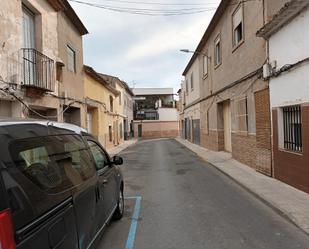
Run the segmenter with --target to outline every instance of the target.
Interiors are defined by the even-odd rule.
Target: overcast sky
[[[89,31],[88,35],[84,36],[84,63],[92,67],[99,72],[117,76],[128,83],[132,88],[134,83],[136,87],[173,87],[176,92],[180,85],[181,75],[192,54],[179,53],[179,49],[186,48],[194,50],[198,44],[214,13],[214,10],[192,15],[170,16],[143,16],[124,13],[119,13],[71,2],[70,2],[73,7]],[[172,8],[190,8],[193,6],[176,6],[146,5],[115,2],[112,0],[80,0],[86,2],[115,5],[122,7],[157,8],[161,9]],[[219,0],[126,0],[138,2],[175,3],[179,4],[190,3],[210,3],[210,7],[217,7]]]

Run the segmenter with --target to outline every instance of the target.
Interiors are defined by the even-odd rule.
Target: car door
[[[1,171],[10,206],[15,230],[16,245],[18,249],[28,249],[37,248],[44,249],[48,248],[59,249],[85,249],[92,240],[94,232],[92,228],[94,217],[92,209],[91,209],[95,202],[95,192],[90,190],[95,188],[97,179],[96,172],[91,160],[87,147],[79,135],[53,135],[49,136],[43,136],[24,139],[19,139],[11,141],[8,147],[11,156],[9,161],[4,161],[6,168]]]
[[[111,164],[110,159],[108,155],[102,147],[95,141],[91,139],[87,139],[90,150],[95,162],[98,174],[99,179],[98,184],[98,194],[99,200],[97,204],[97,214],[100,219],[100,226],[103,227],[106,222],[111,216],[116,207],[117,203],[117,196],[118,191],[116,174],[114,166]]]

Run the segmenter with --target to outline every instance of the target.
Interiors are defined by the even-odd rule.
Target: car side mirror
[[[119,156],[114,156],[112,159],[112,163],[115,165],[122,165],[123,163],[123,158]]]

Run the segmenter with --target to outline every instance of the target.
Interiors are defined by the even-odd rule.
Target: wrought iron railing
[[[54,91],[55,82],[54,71],[54,61],[45,55],[32,48],[23,48],[22,51],[22,69],[23,73],[22,80],[22,85],[26,87],[32,87],[40,89],[47,91]]]

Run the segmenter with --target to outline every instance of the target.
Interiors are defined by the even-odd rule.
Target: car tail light
[[[14,249],[16,248],[14,239],[13,226],[12,222],[11,213],[9,209],[0,212],[0,249]]]

